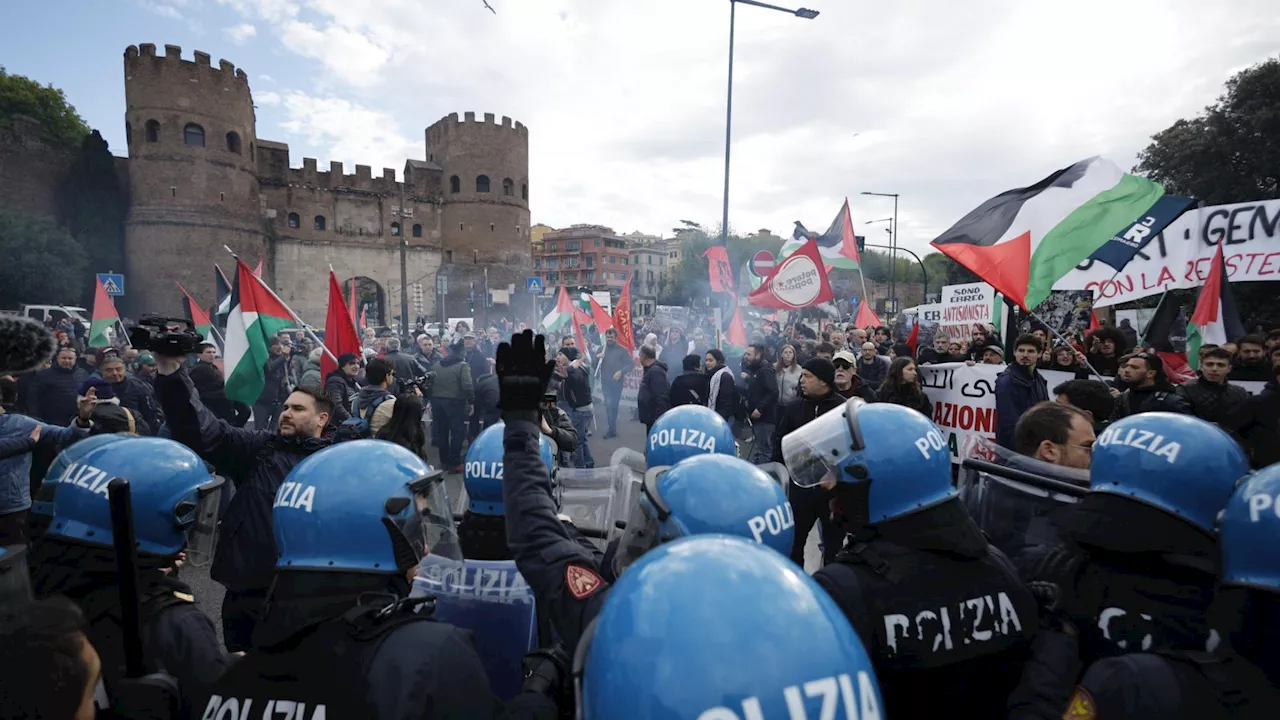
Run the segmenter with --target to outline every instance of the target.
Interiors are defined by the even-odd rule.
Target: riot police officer
[[[545,359],[544,339],[526,330],[498,348],[497,365],[505,426],[503,498],[506,511],[507,537],[521,573],[533,590],[542,612],[548,613],[563,644],[574,649],[588,622],[596,616],[610,583],[602,576],[601,560],[574,540],[557,517],[545,466],[539,457],[537,408],[552,369]],[[766,473],[744,461],[718,453],[687,458],[671,469],[649,468],[619,547],[614,567],[625,567],[654,545],[686,535],[704,533],[731,533],[785,552],[789,551],[795,519],[778,483]]]
[[[502,492],[503,464],[503,451],[502,442],[504,425],[500,422],[487,428],[478,435],[467,451],[463,471],[467,505],[458,527],[458,532],[463,557],[469,560],[495,561],[512,559],[507,545]],[[544,434],[539,438],[539,452],[546,467],[551,495],[558,498],[558,489],[555,482],[558,451],[553,441]]]
[[[1007,558],[990,544],[968,515],[951,484],[949,449],[940,431],[928,418],[904,406],[885,403],[869,405],[855,397],[782,438],[782,452],[793,482],[800,487],[824,486],[832,489],[834,522],[852,536],[834,562],[816,572],[813,578],[833,596],[869,649],[879,677],[888,717],[941,717],[961,708],[972,717],[996,717],[1004,713],[1004,700],[1017,683],[1030,639],[1039,623],[1036,602]]]
[[[1036,580],[1054,584],[1061,592],[1060,609],[1079,631],[1079,660],[1087,667],[1099,658],[1163,647],[1195,651],[1212,650],[1221,639],[1207,619],[1218,572],[1218,549],[1214,531],[1216,517],[1231,495],[1235,483],[1250,469],[1247,459],[1235,441],[1222,430],[1196,417],[1169,413],[1141,413],[1114,423],[1094,443],[1090,490],[1078,503],[1058,510],[1055,519],[1067,543],[1056,548],[1027,550],[1032,559],[1019,562]]]
[[[736,454],[735,438],[727,422],[715,412],[701,405],[681,405],[664,412],[651,426],[645,445],[645,461],[648,468],[673,466],[682,460],[695,455],[711,453],[732,456]]]
[[[1204,718],[1280,718],[1280,660],[1274,647],[1276,617],[1280,607],[1280,564],[1274,553],[1280,534],[1280,466],[1272,466],[1243,480],[1225,506],[1218,523],[1221,551],[1220,585],[1209,615],[1225,623],[1224,643],[1214,652],[1164,647],[1102,659],[1088,668],[1066,707],[1069,717],[1197,719]],[[1044,702],[1039,709],[1028,703],[1009,717],[1062,717],[1062,706]]]
[[[130,483],[137,550],[137,576],[144,666],[148,672],[164,671],[175,679],[186,707],[220,676],[229,663],[210,620],[198,608],[191,588],[171,574],[180,553],[186,553],[189,562],[208,562],[212,549],[221,479],[210,475],[203,461],[189,449],[173,441],[159,438],[127,438],[116,441],[98,440],[86,453],[77,444],[66,450],[75,460],[57,459],[51,468],[62,472],[53,485],[48,529],[32,548],[32,586],[37,596],[64,594],[81,608],[89,625],[87,636],[101,658],[104,701],[113,698],[113,686],[125,678],[125,644],[133,639],[123,637],[117,567],[107,487],[112,478],[126,478]]]
[[[253,634],[253,648],[219,680],[197,711],[204,717],[258,715],[263,707],[294,708],[294,718],[363,718],[491,717],[496,703],[468,633],[412,609],[428,599],[407,600],[410,579],[423,553],[442,538],[436,521],[449,513],[441,476],[411,451],[386,441],[362,440],[339,444],[306,458],[292,470],[275,494],[272,518],[279,555],[267,613]]]
[[[874,668],[861,642],[832,600],[786,556],[733,536],[707,535],[678,539],[645,555],[615,585],[573,657],[580,717],[589,720],[623,720],[658,717],[679,720],[718,720],[766,717],[868,719],[885,717]]]

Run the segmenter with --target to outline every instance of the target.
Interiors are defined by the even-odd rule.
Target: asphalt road
[[[597,426],[589,439],[589,446],[598,466],[604,466],[616,450],[624,447],[643,452],[645,438],[643,425],[638,422],[628,420],[625,408],[619,416],[619,437],[607,440],[601,439],[607,427],[603,408],[597,408]],[[223,587],[210,579],[207,567],[198,568],[188,566],[181,570],[181,579],[192,587],[201,609],[212,618],[221,640],[220,609],[224,592]],[[812,572],[819,567],[819,556],[816,529],[810,536],[806,548],[806,570]],[[446,487],[451,499],[461,496],[462,480],[461,474],[446,475]],[[437,450],[430,448],[430,459],[433,465],[439,466]]]

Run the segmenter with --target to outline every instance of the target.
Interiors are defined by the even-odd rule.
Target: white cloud
[[[153,13],[164,18],[175,20],[183,20],[184,16],[177,6],[185,5],[184,1],[169,0],[168,2],[164,2],[151,0],[139,0],[139,4],[144,8]]]
[[[247,23],[243,23],[232,27],[225,28],[224,32],[235,44],[240,45],[244,44],[247,40],[256,36],[257,31],[254,25]]]
[[[282,100],[279,93],[271,91],[260,91],[252,93],[256,105],[263,106],[277,106],[281,104]]]
[[[824,228],[847,195],[857,224],[891,214],[891,200],[859,196],[865,190],[900,193],[901,242],[917,250],[971,208],[996,192],[1030,183],[1078,159],[1101,153],[1127,168],[1152,134],[1214,101],[1230,73],[1280,51],[1280,19],[1271,0],[1085,0],[1064,5],[998,0],[932,0],[875,4],[811,0],[823,14],[811,22],[748,6],[738,6],[730,222],[741,231],[766,227],[785,234],[794,220]],[[575,222],[602,222],[623,231],[669,232],[680,217],[718,223],[722,190],[728,3],[681,0],[548,0],[494,3],[496,16],[476,2],[422,4],[419,0],[218,0],[254,23],[288,52],[313,62],[314,75],[288,84],[310,90],[283,95],[287,130],[346,162],[399,167],[405,157],[422,157],[421,129],[450,112],[493,112],[520,120],[530,128],[534,219],[559,226]]]
[[[275,79],[271,75],[265,74],[260,74],[256,77],[262,81],[271,83],[275,83]]]

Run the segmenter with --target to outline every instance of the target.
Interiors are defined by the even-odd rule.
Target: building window
[[[594,267],[595,255],[585,255],[585,266],[588,268]]]
[[[450,183],[451,193],[456,194],[460,192],[460,179],[457,175],[450,177]]]
[[[300,227],[300,216],[296,213],[289,213],[287,219],[287,223],[288,227],[292,229],[296,229]]]
[[[608,259],[609,264],[616,264],[617,260],[618,259],[614,256],[609,256]]]
[[[391,222],[391,234],[393,237],[397,237],[401,235],[401,227],[400,223],[396,222]]]
[[[559,267],[558,260],[557,258],[546,258],[546,267],[549,269],[554,269]]]
[[[528,184],[522,184],[522,199],[528,201]]]
[[[552,243],[548,245],[548,251],[551,252],[557,252],[558,245],[556,243]]]
[[[198,124],[191,123],[184,126],[184,143],[189,146],[205,147],[205,140],[204,129]]]
[[[495,232],[496,231],[496,227],[495,223],[490,223],[490,228],[491,232]]]
[[[412,237],[417,238],[422,238],[422,224],[414,224],[412,227]]]
[[[588,270],[583,273],[585,283],[586,282],[589,283],[594,282],[594,271]]]
[[[478,251],[474,250],[473,251],[473,263],[478,263]]]
[[[594,242],[594,246],[598,248],[601,246],[601,240],[597,238]]]
[[[229,152],[237,154],[241,154],[241,139],[237,132],[231,131],[226,134],[226,145]]]
[[[322,231],[326,230],[326,219],[323,215],[318,215],[314,217],[314,229],[318,231]]]
[[[542,262],[540,258],[535,258],[534,261],[534,269],[538,269],[542,267]]]
[[[453,263],[453,250],[445,250],[445,262],[451,264]]]
[[[476,180],[476,193],[490,193],[490,182],[488,176],[484,175],[479,175]]]
[[[514,196],[514,182],[509,178],[507,178],[502,181],[503,191],[503,196]]]
[[[153,119],[146,122],[145,129],[147,142],[154,143],[159,142],[160,138],[160,123]]]

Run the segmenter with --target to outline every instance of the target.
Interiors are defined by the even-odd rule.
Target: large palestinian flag
[[[573,322],[575,309],[566,288],[561,286],[557,295],[557,300],[556,304],[541,321],[540,328],[542,332],[558,332]]]
[[[225,395],[229,399],[251,405],[257,401],[264,387],[264,369],[269,357],[268,348],[270,340],[282,330],[294,326],[293,314],[275,294],[239,259],[231,296],[225,337],[224,366],[226,370]]]
[[[1199,370],[1199,348],[1207,344],[1220,345],[1234,341],[1245,334],[1226,275],[1222,246],[1220,242],[1211,264],[1209,275],[1200,291],[1196,307],[1187,326],[1187,359],[1192,369]]]
[[[1095,156],[1059,171],[1032,186],[1010,190],[984,202],[932,242],[937,249],[969,269],[1027,311],[1048,297],[1053,285],[1077,265],[1101,250],[1115,239],[1135,253],[1179,214],[1160,202],[1165,195],[1162,185],[1124,172],[1110,161]],[[1184,209],[1184,198],[1173,204]]]
[[[802,223],[796,220],[793,237],[784,244],[780,251],[779,258],[786,258],[800,248],[809,239],[815,240],[824,263],[829,271],[833,268],[848,269],[860,269],[860,259],[848,199],[824,234],[818,235],[807,230]]]
[[[100,279],[95,279],[95,294],[88,343],[88,347],[93,348],[107,347],[111,345],[111,339],[108,333],[120,323],[119,317],[112,301]]]

